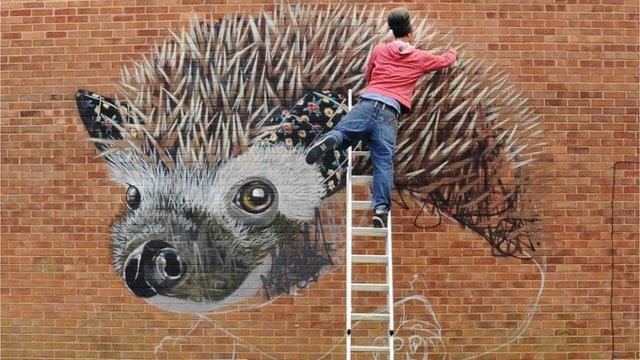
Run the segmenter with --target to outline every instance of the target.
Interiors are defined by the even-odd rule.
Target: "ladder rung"
[[[351,315],[353,320],[362,320],[381,321],[385,321],[389,319],[389,314],[383,313],[354,313]]]
[[[354,263],[375,264],[386,264],[387,262],[387,256],[385,255],[352,255],[352,262]]]
[[[366,201],[352,201],[352,209],[355,210],[371,210],[372,204],[372,202],[368,200]]]
[[[386,237],[387,233],[387,228],[383,228],[363,227],[353,227],[352,230],[352,235],[357,236],[367,236],[382,237]]]
[[[368,151],[352,151],[352,155],[357,156],[370,156],[370,152]]]
[[[373,181],[373,177],[370,175],[353,175],[351,178],[353,184],[356,185],[372,185]]]
[[[354,352],[385,352],[389,351],[389,347],[385,346],[368,346],[356,345],[352,345],[351,347],[351,351]]]
[[[352,283],[352,290],[355,291],[368,291],[372,292],[379,291],[387,291],[388,289],[388,284],[384,283]]]

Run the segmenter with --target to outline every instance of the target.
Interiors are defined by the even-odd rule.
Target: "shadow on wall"
[[[134,294],[163,309],[177,312],[204,313],[252,299],[262,291],[262,302],[317,280],[322,272],[331,270],[339,255],[333,219],[322,215],[323,202],[344,186],[345,149],[328,154],[316,165],[306,165],[303,153],[313,140],[336,125],[346,112],[346,93],[364,88],[363,71],[373,46],[385,39],[387,28],[380,13],[345,4],[321,11],[314,7],[282,5],[272,12],[263,12],[256,18],[227,16],[223,20],[206,22],[192,21],[190,26],[158,45],[151,56],[124,69],[118,96],[106,97],[84,89],[77,92],[77,106],[85,127],[108,165],[112,180],[124,187],[126,208],[110,228],[114,268]],[[483,237],[496,255],[528,258],[533,252],[538,219],[527,196],[531,164],[540,148],[536,117],[503,74],[494,74],[482,60],[464,58],[458,67],[424,77],[416,88],[413,113],[401,119],[397,143],[395,183],[401,199],[410,198],[441,217],[447,217]],[[437,50],[451,45],[451,37],[439,35],[422,20],[414,27],[415,47]],[[369,172],[368,164],[357,164],[357,172]]]

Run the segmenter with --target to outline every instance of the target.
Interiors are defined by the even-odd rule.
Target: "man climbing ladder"
[[[391,191],[393,187],[393,163],[395,151],[398,119],[400,115],[411,112],[411,99],[418,79],[426,73],[448,67],[455,63],[457,56],[456,50],[452,49],[440,56],[418,49],[411,45],[413,37],[410,15],[406,8],[393,8],[388,17],[388,24],[395,37],[395,41],[375,46],[365,72],[365,78],[368,84],[359,97],[359,101],[337,126],[317,140],[310,148],[306,156],[306,162],[312,164],[319,160],[326,152],[339,148],[345,148],[365,138],[369,145],[373,167],[372,206],[374,213],[372,220],[375,228],[386,227],[388,215],[391,205]]]

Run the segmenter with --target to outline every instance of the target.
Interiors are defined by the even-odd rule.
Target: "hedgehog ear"
[[[79,90],[76,94],[76,102],[80,116],[90,136],[95,139],[114,140],[122,139],[119,129],[122,122],[122,117],[119,110],[119,104],[114,100],[86,90]],[[95,143],[99,150],[104,150],[106,145],[99,142]]]

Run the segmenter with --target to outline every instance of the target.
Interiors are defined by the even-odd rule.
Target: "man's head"
[[[389,27],[393,32],[394,36],[397,38],[402,38],[408,41],[411,41],[413,36],[412,32],[413,30],[411,24],[409,11],[403,7],[399,7],[391,10],[387,22]]]

